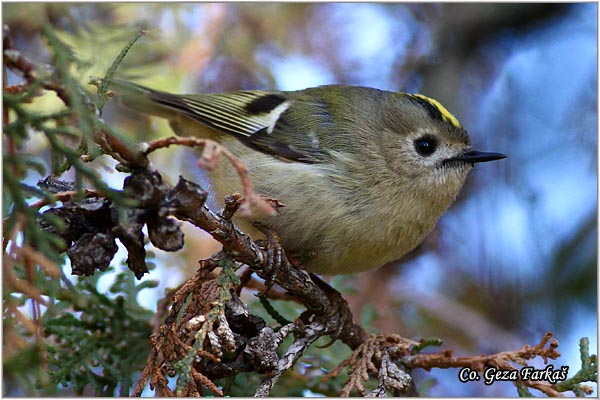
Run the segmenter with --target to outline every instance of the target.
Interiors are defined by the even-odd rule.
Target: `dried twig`
[[[244,202],[240,208],[240,212],[245,215],[249,215],[252,208],[256,207],[269,215],[276,215],[276,210],[271,203],[264,199],[255,192],[249,176],[247,167],[226,148],[212,140],[192,137],[183,137],[174,136],[155,140],[147,144],[144,149],[145,154],[149,154],[155,150],[173,145],[180,145],[190,147],[199,147],[203,148],[202,156],[198,162],[199,166],[209,169],[213,169],[216,165],[222,153],[236,170],[240,178],[244,193]]]
[[[40,208],[48,205],[53,204],[59,201],[62,202],[68,201],[78,197],[81,193],[74,190],[69,191],[54,193],[52,200],[48,199],[42,199],[37,201],[30,205],[30,207],[35,208]],[[96,190],[92,189],[83,189],[83,195],[85,198],[98,197],[106,197],[100,193]]]
[[[561,355],[556,349],[558,346],[558,341],[552,338],[552,333],[547,332],[538,344],[533,346],[525,345],[520,350],[502,352],[490,355],[483,355],[463,357],[454,357],[451,350],[447,350],[439,353],[419,354],[409,357],[403,361],[412,368],[422,368],[428,370],[432,368],[457,368],[469,366],[473,369],[482,372],[486,366],[492,366],[502,369],[516,369],[511,362],[524,366],[528,365],[526,361],[540,356],[546,364],[549,359],[557,359]]]
[[[392,352],[395,357],[399,354],[408,354],[411,347],[420,343],[402,337],[399,335],[391,334],[393,335],[375,335],[366,340],[359,346],[354,351],[350,356],[322,378],[322,381],[338,376],[346,366],[350,367],[348,380],[341,391],[340,395],[344,397],[348,397],[350,393],[354,388],[362,397],[366,394],[362,382],[368,381],[370,373],[376,376],[380,375],[379,379],[381,383],[392,378],[381,376],[379,367],[384,357],[389,357],[388,353]],[[401,391],[409,391],[412,380],[404,380],[408,386],[401,388]]]
[[[453,368],[468,367],[475,371],[482,373],[486,368],[494,367],[499,370],[510,371],[516,371],[517,369],[513,363],[523,366],[528,366],[527,361],[540,356],[546,364],[549,359],[557,359],[561,354],[556,350],[558,346],[558,341],[554,339],[551,332],[547,332],[539,343],[533,346],[525,345],[520,349],[515,351],[507,351],[489,355],[483,355],[464,357],[454,357],[451,350],[448,350],[440,353],[424,354],[418,354],[407,358],[402,361],[411,368],[422,368],[428,370],[432,368]],[[527,381],[517,381],[526,386],[536,389],[549,396],[564,396],[548,382],[525,380]]]
[[[292,368],[296,361],[301,357],[311,344],[324,335],[324,326],[319,323],[313,323],[302,328],[302,333],[288,348],[279,360],[274,374],[270,374],[265,377],[255,392],[255,397],[267,397],[282,374]],[[299,329],[293,324],[282,328],[279,332],[282,338],[286,336],[292,329]]]

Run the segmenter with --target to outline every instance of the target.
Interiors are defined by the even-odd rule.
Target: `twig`
[[[6,28],[3,33],[4,34],[3,43],[3,56],[4,64],[15,73],[21,76],[30,84],[34,82],[40,77],[39,68],[36,64],[24,56],[16,47]],[[71,102],[70,97],[65,89],[57,79],[44,79],[42,86],[45,89],[54,91],[67,107]],[[46,71],[44,75],[53,76],[55,73],[55,68],[49,66],[45,66]]]
[[[352,390],[356,389],[359,394],[363,396],[366,394],[362,382],[366,382],[369,378],[369,374],[378,375],[381,383],[385,378],[381,376],[382,372],[376,365],[382,365],[382,359],[387,355],[392,354],[395,358],[400,354],[408,354],[411,348],[419,343],[395,334],[388,335],[376,335],[369,338],[356,348],[350,356],[322,378],[322,381],[338,376],[346,366],[350,367],[348,379],[341,391],[340,396],[345,397],[349,396]],[[385,384],[395,388],[402,383],[409,384],[404,377],[389,378],[395,381],[393,385],[386,381]],[[401,391],[407,392],[409,387],[403,386]]]
[[[107,72],[104,78],[100,80],[98,87],[98,108],[100,112],[101,112],[107,98],[107,92],[109,83],[119,66],[123,61],[125,57],[129,51],[138,40],[143,36],[149,34],[149,31],[145,30],[142,30],[137,33],[121,51],[117,57],[113,62]],[[92,80],[91,84],[96,84],[96,80]]]
[[[24,244],[20,247],[15,248],[15,254],[20,258],[25,260],[29,260],[43,269],[45,273],[52,277],[57,278],[62,277],[62,272],[60,268],[53,262],[41,253],[37,251],[28,244]]]
[[[366,397],[386,397],[388,393],[396,397],[408,394],[414,397],[417,395],[416,388],[414,381],[411,376],[392,360],[390,355],[386,350],[382,357],[378,377],[378,386],[370,393],[368,393]]]
[[[35,208],[40,208],[48,205],[53,204],[59,201],[62,202],[68,201],[79,196],[81,194],[73,189],[69,191],[61,192],[52,194],[52,199],[42,199],[30,205],[30,207]],[[100,197],[107,197],[100,193],[96,190],[90,189],[84,189],[83,192],[85,198]]]
[[[556,349],[558,346],[558,341],[552,338],[552,333],[547,332],[538,344],[533,346],[525,345],[520,350],[502,352],[490,355],[483,355],[464,357],[454,357],[450,349],[440,353],[417,354],[404,359],[405,364],[412,368],[422,368],[428,370],[432,368],[449,368],[470,367],[482,373],[486,366],[493,366],[503,369],[517,369],[509,363],[514,362],[521,365],[527,365],[526,360],[532,359],[539,356],[547,363],[548,359],[557,359],[561,355]]]
[[[556,349],[558,346],[558,341],[554,339],[551,332],[547,332],[539,343],[533,346],[525,345],[520,349],[515,351],[507,351],[489,355],[483,355],[464,357],[454,357],[450,349],[440,353],[420,354],[403,358],[402,362],[410,368],[422,368],[426,370],[433,368],[451,368],[468,367],[481,373],[488,367],[494,367],[500,370],[518,370],[510,363],[515,363],[522,366],[528,366],[527,361],[536,357],[541,357],[546,364],[549,359],[557,359],[561,354]],[[515,382],[540,391],[549,396],[563,396],[550,382],[532,381],[527,380]]]
[[[309,346],[321,337],[324,333],[324,326],[319,323],[313,323],[303,328],[303,335],[297,338],[288,348],[279,360],[276,371],[273,375],[265,377],[255,392],[254,397],[267,397],[282,374],[292,368],[296,361],[302,356]],[[285,338],[291,329],[294,329],[295,325],[291,324],[284,327],[279,331]]]
[[[275,279],[277,284],[301,300],[311,313],[321,319],[326,326],[326,334],[333,334],[338,337],[352,348],[359,346],[368,336],[360,326],[352,322],[352,316],[347,304],[338,292],[333,289],[316,277],[311,275],[307,272],[292,265],[284,256]],[[229,221],[212,212],[204,205],[200,206],[203,202],[201,189],[191,182],[180,179],[170,196],[178,201],[172,205],[171,213],[176,217],[189,222],[211,234],[217,241],[221,242],[226,253],[232,256],[236,261],[249,265],[262,279],[269,279],[268,274],[263,270],[265,261],[268,257],[265,250],[261,249],[251,238],[240,231]]]
[[[155,140],[148,143],[144,148],[144,153],[149,154],[155,150],[173,145],[180,145],[188,147],[199,147],[203,149],[202,155],[198,163],[200,167],[211,169],[215,167],[221,154],[225,156],[238,173],[242,184],[245,200],[240,208],[240,212],[245,215],[249,215],[252,208],[256,207],[262,211],[269,215],[277,215],[276,210],[272,204],[264,199],[255,192],[246,166],[226,148],[212,140],[192,137],[183,137],[173,136]]]

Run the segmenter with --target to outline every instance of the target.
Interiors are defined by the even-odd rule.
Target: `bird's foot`
[[[266,250],[267,258],[263,264],[263,270],[266,276],[265,282],[266,290],[265,294],[269,292],[274,283],[280,268],[285,261],[286,255],[281,243],[281,238],[275,231],[259,223],[254,223],[255,227],[266,235],[267,239],[257,241],[257,244]]]

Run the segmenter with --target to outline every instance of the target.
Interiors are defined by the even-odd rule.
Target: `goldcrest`
[[[505,154],[473,151],[468,134],[455,117],[437,101],[422,95],[384,91],[366,87],[331,85],[295,91],[242,91],[212,94],[178,95],[152,89],[122,80],[112,80],[111,87],[117,97],[126,107],[168,119],[177,135],[211,138],[223,144],[246,164],[256,191],[260,194],[277,199],[285,205],[275,217],[257,212],[237,221],[243,230],[258,239],[258,231],[252,226],[256,221],[280,234],[285,251],[300,260],[309,271],[324,274],[347,274],[376,268],[398,259],[421,243],[456,197],[475,163],[503,159]],[[218,200],[241,189],[238,173],[226,162],[221,162],[211,174],[212,188]]]

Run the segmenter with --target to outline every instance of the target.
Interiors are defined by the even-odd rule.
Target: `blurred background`
[[[158,89],[186,93],[247,89],[293,90],[336,82],[394,91],[419,92],[438,100],[469,130],[475,149],[507,153],[508,159],[478,166],[469,176],[465,189],[424,243],[405,259],[374,271],[329,280],[344,292],[356,315],[378,332],[393,332],[415,339],[439,336],[459,356],[519,349],[524,343],[536,344],[548,330],[558,338],[563,356],[553,364],[571,366],[570,376],[579,368],[579,338],[590,337],[591,353],[597,354],[597,244],[598,12],[596,3],[566,4],[395,4],[359,3],[145,4],[3,3],[3,23],[9,26],[19,48],[33,61],[48,62],[48,55],[39,35],[43,23],[50,22],[84,63],[76,72],[83,83],[91,76],[103,76],[117,54],[140,28],[150,30],[132,49],[119,71],[120,76]],[[155,268],[148,278],[159,280],[161,285],[138,300],[153,311],[166,288],[177,286],[195,272],[198,259],[210,255],[219,248],[208,236],[187,226],[185,250],[172,255],[156,250]],[[512,383],[459,383],[456,370],[415,371],[422,396],[516,396]],[[165,121],[133,114],[109,102],[102,117],[140,141],[173,134]],[[194,152],[171,148],[154,155],[155,166],[174,182],[180,174],[189,179],[204,179],[206,172],[198,169]],[[114,187],[120,188],[125,175],[110,171],[111,160],[98,160],[98,169]],[[32,138],[26,151],[47,157],[45,143]],[[57,107],[61,104],[51,97],[40,99],[39,107]],[[100,278],[99,288],[109,285],[111,275]],[[29,176],[34,184],[41,176]]]

